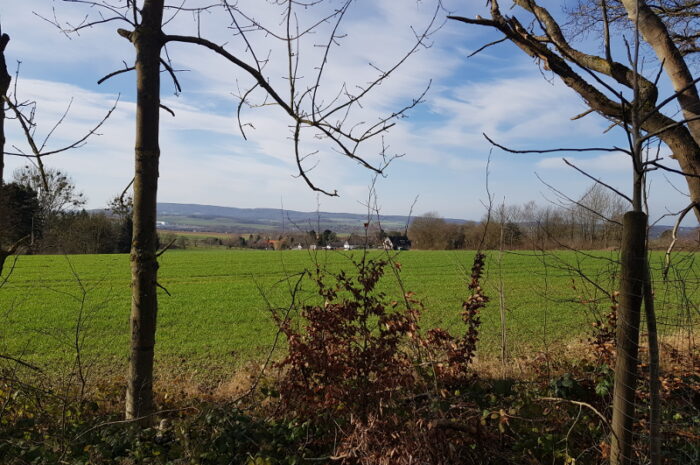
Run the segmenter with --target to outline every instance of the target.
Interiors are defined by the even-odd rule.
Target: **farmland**
[[[262,359],[269,350],[276,334],[268,307],[288,307],[291,287],[301,270],[314,269],[317,263],[330,271],[351,270],[350,258],[358,259],[362,252],[292,251],[224,250],[200,250],[196,251],[169,251],[160,257],[160,281],[159,302],[157,356],[164,366],[188,369],[234,365]],[[8,280],[0,290],[0,309],[4,321],[0,326],[0,352],[20,355],[29,362],[44,365],[73,359],[77,341],[85,358],[120,367],[125,361],[128,345],[129,294],[129,260],[127,255],[80,255],[72,256],[20,256]],[[611,277],[616,271],[615,252],[578,253],[570,252],[519,252],[489,252],[484,287],[492,301],[482,314],[481,354],[497,354],[499,341],[499,289],[505,302],[509,348],[515,353],[553,348],[587,335],[595,318],[609,311],[610,300],[574,270],[579,269],[606,290],[612,289]],[[414,292],[425,305],[421,325],[423,329],[439,326],[458,331],[461,302],[467,296],[466,281],[474,252],[412,251],[393,256],[400,265],[403,288]],[[698,267],[695,254],[680,254],[668,285],[658,284],[656,292],[662,328],[684,324],[687,318],[697,319],[697,309],[688,309],[677,303],[698,297]],[[394,274],[388,271],[381,286],[389,299],[400,299],[402,290]],[[312,281],[305,280],[297,299],[313,302],[316,297]],[[659,269],[663,258],[659,253],[652,255],[653,267]]]

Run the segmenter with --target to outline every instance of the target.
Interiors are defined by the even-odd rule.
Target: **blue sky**
[[[378,203],[383,214],[407,214],[415,197],[419,196],[414,213],[435,212],[448,217],[479,219],[484,213],[486,163],[491,146],[481,136],[483,131],[500,143],[516,148],[603,146],[625,143],[620,133],[603,134],[609,123],[594,115],[572,122],[570,118],[586,109],[581,99],[510,44],[501,44],[469,59],[468,53],[498,37],[488,29],[450,22],[431,37],[432,46],[413,56],[365,102],[354,121],[371,121],[409,103],[432,80],[431,88],[422,104],[392,128],[385,141],[393,153],[406,154],[386,169],[387,177],[377,180]],[[232,94],[249,85],[249,77],[206,50],[183,44],[167,48],[176,68],[189,70],[178,74],[184,91],[175,97],[173,87],[164,74],[162,99],[177,115],[162,114],[160,201],[244,207],[281,207],[298,210],[316,210],[363,212],[372,176],[367,170],[334,152],[328,143],[311,140],[306,144],[320,152],[309,160],[312,179],[322,187],[339,192],[340,198],[318,197],[297,177],[287,117],[279,108],[269,106],[244,110],[244,121],[252,125],[245,142],[235,120],[236,100]],[[120,93],[118,109],[96,136],[80,149],[54,156],[45,163],[68,172],[89,199],[89,208],[99,208],[124,188],[133,175],[134,73],[120,75],[98,87],[96,80],[134,60],[133,46],[116,34],[117,23],[105,23],[68,38],[38,15],[75,23],[96,10],[58,0],[0,0],[1,26],[12,38],[6,53],[10,68],[22,61],[18,88],[19,100],[34,99],[38,102],[37,135],[46,134],[72,99],[71,113],[49,145],[58,146],[79,136],[102,118]],[[377,72],[369,63],[384,69],[410,47],[413,30],[425,27],[434,4],[429,0],[357,0],[341,28],[347,35],[332,52],[322,90],[329,96],[345,81],[352,86],[366,84]],[[531,200],[543,204],[554,195],[536,178],[535,173],[575,199],[589,187],[591,182],[563,164],[562,155],[627,193],[632,180],[630,162],[621,153],[583,154],[511,155],[494,148],[490,166],[490,189],[498,203],[521,204]],[[686,191],[683,180],[655,173],[650,178],[650,207],[653,218],[684,207],[687,199],[675,189]],[[202,35],[244,57],[246,52],[220,13],[200,16]],[[284,44],[256,34],[252,41],[259,54],[271,57],[266,72],[273,84],[282,87],[286,63]],[[323,28],[301,48],[301,76],[311,76],[320,58],[317,44],[327,30]],[[483,1],[448,0],[445,8],[463,16],[487,15]],[[279,13],[255,0],[239,2],[272,27],[279,27]],[[168,33],[193,34],[197,27],[191,15],[181,15],[165,27]],[[23,148],[21,136],[10,121],[8,142]],[[322,11],[298,11],[301,23],[314,21]],[[6,177],[25,161],[11,157],[6,162]],[[373,160],[379,147],[370,145],[361,154]],[[541,2],[560,12],[559,2]],[[595,51],[597,45],[592,41],[583,45]],[[188,7],[205,2],[187,0]]]

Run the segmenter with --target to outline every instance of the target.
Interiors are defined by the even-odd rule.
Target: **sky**
[[[580,197],[592,182],[563,163],[562,156],[623,192],[631,192],[631,161],[621,152],[512,155],[491,146],[482,133],[504,145],[519,149],[625,145],[622,133],[606,130],[610,123],[594,114],[572,122],[571,118],[587,109],[579,97],[510,43],[499,44],[469,58],[469,53],[500,37],[489,29],[445,20],[446,12],[440,11],[430,38],[383,82],[348,117],[344,124],[371,124],[411,103],[429,86],[423,101],[382,136],[359,147],[357,154],[376,164],[383,143],[388,155],[399,155],[375,182],[376,202],[382,214],[408,214],[415,200],[414,215],[433,211],[444,217],[478,220],[485,214],[486,184],[496,203],[522,204],[532,200],[543,205],[557,197],[538,177],[573,198]],[[171,44],[166,48],[183,90],[177,94],[167,74],[162,74],[161,102],[174,111],[175,117],[161,111],[159,201],[249,208],[258,207],[364,213],[374,175],[368,170],[338,152],[332,141],[318,139],[306,131],[301,143],[309,176],[322,189],[338,192],[339,198],[315,194],[297,175],[290,119],[279,106],[267,105],[263,91],[255,91],[250,99],[258,105],[241,109],[247,141],[240,131],[236,115],[239,95],[251,86],[250,76],[208,50],[192,44]],[[35,139],[43,140],[70,105],[69,113],[47,142],[48,150],[72,143],[96,125],[118,100],[116,109],[96,134],[82,147],[45,158],[45,164],[68,173],[88,199],[87,208],[101,208],[124,189],[133,176],[135,73],[122,73],[98,86],[98,79],[135,62],[134,47],[115,32],[118,27],[127,28],[127,23],[106,22],[71,35],[63,34],[52,22],[75,26],[85,19],[99,19],[100,12],[83,4],[58,0],[0,0],[0,23],[12,39],[5,53],[12,73],[20,66],[16,87],[18,101],[37,101]],[[331,47],[318,92],[318,101],[329,102],[343,87],[355,93],[395,64],[414,44],[416,32],[427,28],[436,6],[432,0],[355,0],[336,31],[341,37]],[[265,61],[264,74],[285,98],[289,95],[287,44],[257,30],[247,34],[250,50],[231,27],[231,18],[215,9],[199,14],[166,14],[168,34],[200,35],[252,63],[251,50]],[[686,206],[685,183],[675,175],[651,174],[648,199],[652,220]],[[314,34],[305,35],[299,46],[298,90],[313,86],[333,24],[323,21]],[[286,29],[279,8],[261,0],[241,0],[238,7],[277,34]],[[344,2],[329,0],[318,7],[298,8],[295,13],[301,31],[314,24]],[[488,16],[483,1],[444,0],[445,9],[459,16]],[[27,145],[14,121],[7,121],[8,151],[14,146],[26,152]],[[19,157],[6,157],[6,178],[28,161]],[[560,2],[545,0],[542,4],[561,17]],[[595,36],[577,45],[596,51]],[[186,7],[217,3],[185,0]]]

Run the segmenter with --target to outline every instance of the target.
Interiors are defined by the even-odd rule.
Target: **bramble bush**
[[[281,399],[288,410],[304,415],[330,413],[337,417],[353,415],[365,419],[381,407],[387,407],[396,396],[404,397],[414,391],[423,390],[430,386],[444,386],[464,379],[475,356],[479,334],[480,312],[488,301],[479,284],[484,265],[484,254],[478,253],[475,258],[468,287],[471,293],[462,305],[462,316],[466,329],[463,335],[456,337],[441,328],[430,329],[424,337],[418,324],[423,306],[412,292],[406,292],[402,302],[391,300],[384,293],[377,290],[377,286],[389,265],[399,272],[401,265],[390,258],[372,258],[365,254],[352,263],[357,272],[355,277],[343,271],[328,277],[320,267],[316,269],[313,279],[323,304],[302,305],[299,310],[301,325],[278,312],[272,312],[275,320],[288,342],[288,355],[278,364],[285,369],[280,385]]]

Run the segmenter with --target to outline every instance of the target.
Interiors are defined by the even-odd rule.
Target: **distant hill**
[[[660,225],[654,225],[650,227],[649,233],[649,237],[653,239],[659,238],[663,234],[668,231],[670,233],[674,226]],[[678,231],[678,238],[693,238],[697,237],[697,228],[693,227],[681,226]]]
[[[362,231],[368,215],[360,214],[325,212],[306,212],[268,208],[241,208],[191,204],[158,203],[158,227],[162,229],[216,232],[245,233],[254,233],[276,231],[307,231],[312,229],[319,231],[329,229],[337,233],[348,233]],[[382,228],[387,231],[394,230],[403,231],[409,220],[409,216],[393,215],[380,216]],[[467,223],[467,220],[446,218],[445,220],[452,223]]]
[[[193,204],[157,203],[158,212],[157,217],[159,229],[206,232],[243,233],[254,233],[286,231],[331,230],[337,233],[349,233],[363,231],[363,225],[367,218],[365,214],[326,212],[306,212],[268,208],[240,208]],[[406,215],[381,215],[381,226],[386,231],[403,231],[410,218]],[[664,232],[672,230],[672,226],[664,225],[653,225],[650,229],[650,238],[655,239],[660,237]],[[696,238],[698,233],[696,227],[679,227],[679,238]],[[473,223],[473,221],[445,217],[446,222],[460,224]],[[92,211],[105,212],[100,209]],[[377,218],[372,218],[373,224]]]

